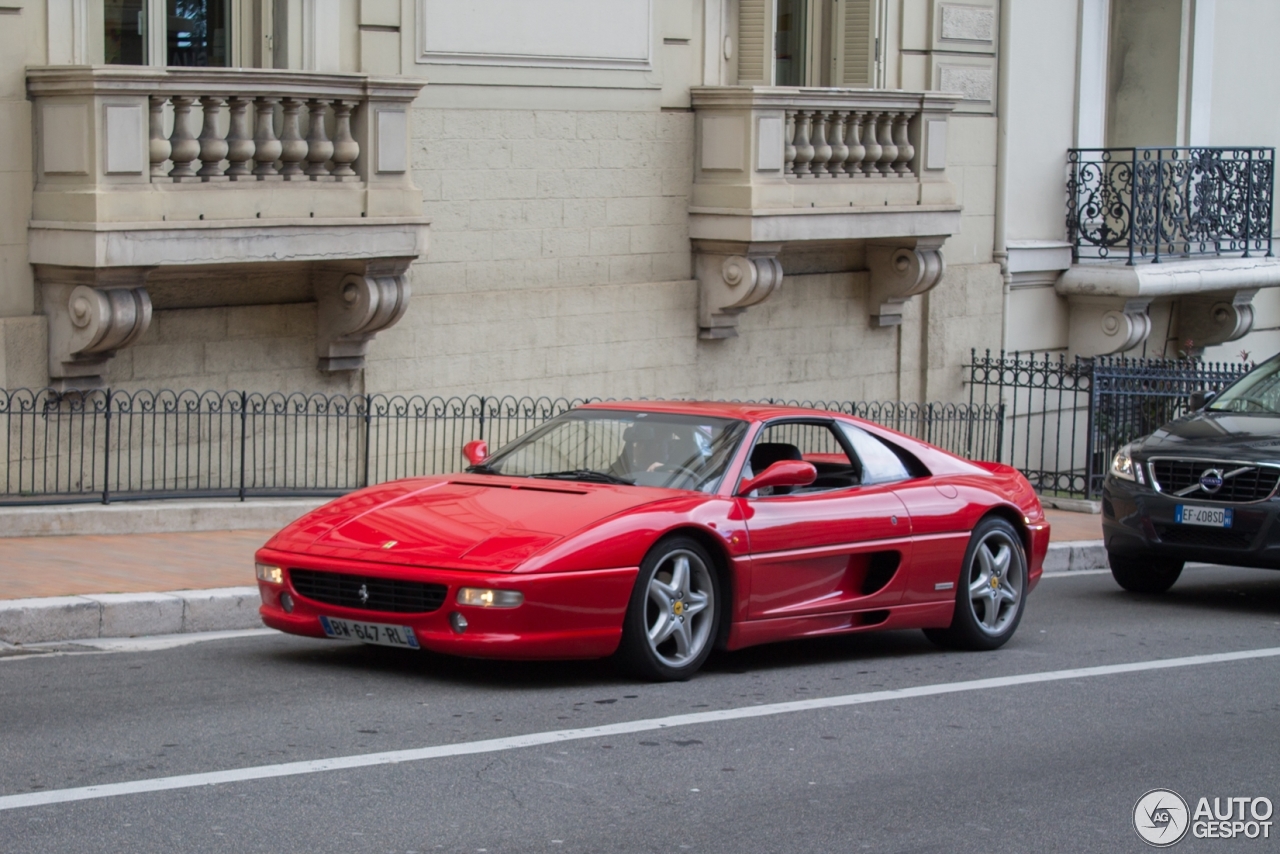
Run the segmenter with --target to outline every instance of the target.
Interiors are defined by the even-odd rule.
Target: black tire
[[[617,655],[620,665],[635,675],[655,681],[686,680],[698,671],[712,651],[722,609],[719,580],[713,559],[695,539],[674,535],[657,543],[643,560],[624,620],[622,639]],[[683,585],[677,577],[682,564],[685,574]]]
[[[1025,608],[1028,575],[1027,560],[1019,532],[1006,520],[989,516],[976,526],[971,536],[957,584],[956,602],[951,625],[945,629],[924,629],[925,634],[933,643],[946,648],[972,650],[993,650],[1005,644],[1015,633]],[[982,614],[974,602],[981,602]]]
[[[1124,589],[1131,592],[1143,594],[1161,594],[1169,590],[1178,579],[1184,565],[1183,561],[1165,558],[1123,556],[1108,552],[1108,559],[1114,580]]]

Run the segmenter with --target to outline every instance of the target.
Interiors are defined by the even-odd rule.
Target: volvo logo
[[[1220,490],[1224,483],[1224,474],[1221,469],[1211,468],[1204,471],[1199,478],[1199,486],[1205,493],[1214,494]]]
[[[359,598],[362,605],[364,605],[368,603],[370,596],[366,585],[362,584],[357,592]]]

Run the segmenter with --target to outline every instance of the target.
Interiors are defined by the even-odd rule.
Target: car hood
[[[673,492],[664,489],[483,476],[393,482],[351,494],[295,522],[268,545],[277,549],[395,564],[511,572],[525,560],[575,532],[626,510],[670,497]]]
[[[1142,441],[1138,450],[1145,455],[1185,455],[1195,457],[1235,459],[1250,462],[1280,461],[1280,416],[1271,416],[1224,412],[1202,411],[1165,425]]]

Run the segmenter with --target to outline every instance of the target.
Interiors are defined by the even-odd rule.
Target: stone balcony
[[[408,107],[424,84],[421,80],[271,70],[73,66],[28,68],[27,89],[34,106],[36,177],[28,243],[49,328],[51,381],[62,386],[90,386],[101,382],[108,359],[144,333],[152,311],[152,290],[161,295],[155,308],[297,300],[298,294],[244,293],[243,279],[268,269],[290,270],[290,281],[302,279],[319,305],[318,358],[322,370],[359,369],[370,339],[402,316],[409,296],[406,274],[409,264],[427,251],[428,221],[409,173]]]
[[[690,235],[695,248],[700,289],[700,337],[712,339],[736,336],[737,315],[768,297],[782,282],[781,252],[819,251],[851,242],[864,242],[871,275],[872,317],[879,326],[901,323],[903,302],[937,284],[944,270],[940,245],[959,228],[961,208],[945,172],[948,117],[960,96],[931,92],[734,86],[693,88],[692,101],[696,115],[695,176],[690,205]]]

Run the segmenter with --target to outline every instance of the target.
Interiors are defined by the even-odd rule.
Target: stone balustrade
[[[742,86],[693,88],[691,97],[695,113],[695,172],[690,201],[690,231],[699,286],[699,337],[713,340],[737,336],[737,320],[743,311],[764,301],[783,285],[782,254],[796,259],[807,251],[828,252],[834,245],[864,243],[863,262],[870,275],[867,298],[875,325],[901,324],[904,303],[936,285],[945,270],[940,246],[959,227],[960,213],[955,187],[946,176],[948,118],[961,96],[932,92]],[[829,271],[831,258],[821,262]]]

